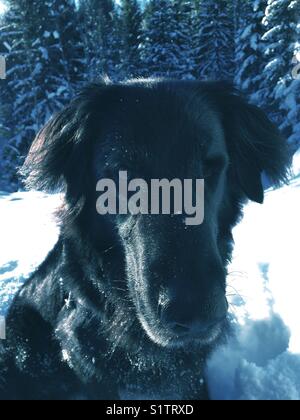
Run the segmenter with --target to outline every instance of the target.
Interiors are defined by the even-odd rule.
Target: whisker
[[[232,271],[227,273],[227,277],[231,276],[232,277],[234,276],[239,277],[246,278],[248,277],[248,273],[244,271]]]

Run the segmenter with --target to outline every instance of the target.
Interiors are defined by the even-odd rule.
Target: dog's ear
[[[215,93],[218,99],[218,105],[221,106],[221,113],[225,129],[226,141],[230,156],[231,162],[231,171],[245,195],[251,200],[260,203],[264,201],[264,190],[262,182],[262,175],[265,173],[273,185],[279,185],[283,182],[287,182],[289,168],[291,159],[287,141],[283,138],[278,129],[268,118],[262,110],[255,106],[250,104],[242,97],[238,91],[225,84],[217,84]]]
[[[21,174],[24,178],[24,181],[27,188],[48,192],[64,191],[73,200],[79,200],[81,195],[85,189],[85,183],[88,177],[93,138],[97,133],[98,124],[99,117],[97,113],[99,109],[103,93],[106,88],[105,84],[94,84],[85,89],[64,109],[52,118],[39,133],[33,143],[26,160],[21,170]]]

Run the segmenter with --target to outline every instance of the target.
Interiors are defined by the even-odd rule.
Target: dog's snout
[[[224,292],[220,290],[220,291],[211,296],[204,301],[203,299],[196,299],[196,297],[190,297],[186,300],[184,296],[179,296],[170,300],[168,305],[161,309],[161,321],[164,326],[174,334],[178,336],[186,336],[200,337],[210,332],[215,327],[225,321],[228,309],[228,304]]]

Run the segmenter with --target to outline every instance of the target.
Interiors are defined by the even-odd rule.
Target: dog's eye
[[[210,178],[216,174],[216,171],[214,167],[207,165],[204,166],[203,174],[203,178],[206,179]]]
[[[203,169],[203,175],[204,179],[206,179],[214,177],[220,174],[220,173],[223,169],[225,165],[225,161],[223,157],[214,157],[216,158],[211,158],[204,162]]]

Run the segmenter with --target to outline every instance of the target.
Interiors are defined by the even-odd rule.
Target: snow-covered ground
[[[9,195],[0,194],[0,315],[5,315],[9,305],[14,295],[20,286],[24,281],[46,257],[48,253],[56,243],[59,231],[55,223],[53,213],[59,202],[59,196],[46,196],[42,194],[33,192],[17,193]]]
[[[228,292],[236,335],[227,345],[217,350],[208,363],[207,375],[211,397],[215,399],[252,399],[256,400],[271,399],[287,399],[300,400],[300,260],[299,256],[300,226],[300,153],[294,158],[294,171],[296,176],[289,186],[267,193],[264,206],[250,204],[246,207],[244,220],[235,230],[234,234],[236,242],[235,253],[228,280]],[[56,242],[58,230],[52,213],[60,201],[60,196],[47,196],[37,193],[18,193],[11,195],[0,195],[0,315],[5,315],[12,298],[22,283],[44,258]]]

